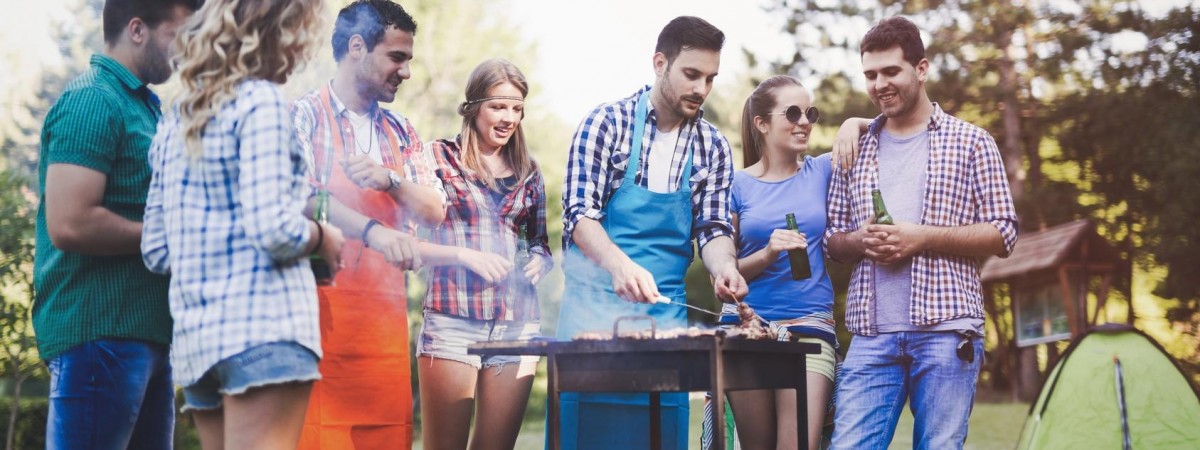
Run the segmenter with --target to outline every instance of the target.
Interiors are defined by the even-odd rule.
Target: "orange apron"
[[[413,429],[411,379],[408,339],[407,305],[404,272],[393,267],[376,251],[365,248],[357,236],[347,235],[341,257],[346,266],[335,276],[335,285],[318,287],[321,341],[324,356],[318,365],[323,378],[314,384],[298,449],[411,449]],[[357,187],[346,175],[339,160],[324,171],[328,181],[323,183],[333,196],[346,206],[369,216],[392,228],[398,228],[400,206],[386,193]],[[333,130],[336,155],[341,158],[345,147],[338,130]],[[394,150],[398,148],[396,135],[385,124],[383,128]],[[346,128],[330,114],[326,124]],[[321,93],[328,106],[327,87]],[[323,158],[327,163],[335,158]]]

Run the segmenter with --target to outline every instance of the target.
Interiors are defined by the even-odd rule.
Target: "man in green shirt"
[[[35,293],[33,320],[40,355],[52,375],[46,444],[49,449],[85,449],[170,448],[174,421],[173,388],[168,357],[172,326],[167,300],[168,278],[149,273],[140,259],[141,224],[151,172],[146,158],[160,113],[159,100],[147,85],[165,82],[171,75],[170,54],[176,31],[198,7],[198,0],[107,0],[103,12],[105,51],[92,57],[89,70],[69,84],[48,114],[42,130],[38,175],[40,188],[34,273]]]

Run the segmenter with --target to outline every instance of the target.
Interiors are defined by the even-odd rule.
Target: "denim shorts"
[[[540,336],[540,322],[532,321],[477,320],[425,310],[422,328],[417,347],[417,355],[460,362],[467,364],[477,369],[495,367],[503,365],[529,362],[536,363],[540,357],[534,355],[492,355],[484,356],[467,354],[467,346],[474,343],[501,341],[529,340]]]
[[[185,403],[181,411],[217,409],[221,407],[223,396],[241,394],[252,388],[294,382],[305,382],[319,380],[318,357],[309,349],[295,342],[273,342],[252,347],[231,357],[222,360],[212,367],[195,383],[183,388]]]
[[[820,345],[820,352],[815,354],[806,354],[806,371],[812,373],[820,374],[834,383],[835,377],[836,358],[834,348],[827,342],[820,338],[800,336],[793,335],[790,341],[815,344]]]

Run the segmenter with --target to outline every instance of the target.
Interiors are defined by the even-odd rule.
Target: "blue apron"
[[[660,293],[675,302],[686,303],[684,278],[693,256],[691,238],[693,219],[690,178],[692,166],[692,146],[689,145],[679,190],[671,193],[656,193],[637,185],[635,177],[640,161],[649,99],[647,90],[638,100],[630,156],[621,186],[615,191],[604,208],[605,215],[600,222],[612,242],[634,261],[653,275]],[[687,326],[686,310],[679,305],[633,303],[620,299],[613,290],[611,275],[586,258],[575,245],[564,251],[565,286],[555,338],[566,341],[581,332],[592,331],[611,333],[615,318],[630,315],[648,315],[654,317],[660,330]],[[561,441],[563,450],[588,449],[640,449],[649,447],[648,394],[593,394],[568,392],[561,395]],[[687,450],[689,413],[687,393],[663,393],[661,397],[663,449]],[[635,330],[646,325],[639,320],[621,324],[623,329]]]

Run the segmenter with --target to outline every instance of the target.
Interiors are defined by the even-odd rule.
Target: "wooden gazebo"
[[[1023,399],[1035,394],[1040,387],[1035,346],[1069,339],[1078,335],[1101,320],[1113,275],[1121,263],[1118,252],[1107,240],[1096,233],[1094,225],[1086,219],[1059,225],[1042,231],[1022,234],[1012,254],[1006,259],[992,257],[983,264],[981,275],[985,296],[993,295],[995,284],[1006,284],[1010,295],[1013,321],[1012,341],[1005,343],[1005,347],[1018,349],[1014,394]],[[1051,346],[1048,366],[1052,367],[1057,352]],[[1095,302],[1090,302],[1088,296],[1095,293]],[[997,304],[989,299],[985,302],[988,306]],[[987,311],[994,317],[1000,311]],[[1129,321],[1134,316],[1130,310]]]

